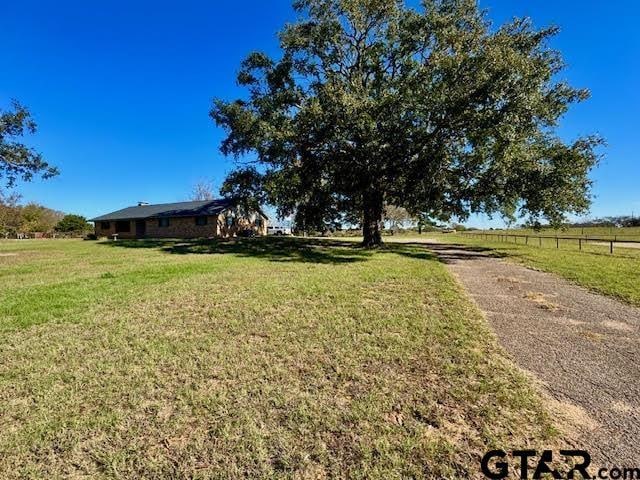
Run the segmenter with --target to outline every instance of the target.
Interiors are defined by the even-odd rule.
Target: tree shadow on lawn
[[[354,241],[331,239],[288,237],[257,237],[251,238],[217,239],[199,239],[189,240],[167,239],[121,240],[105,242],[100,244],[115,248],[146,249],[157,249],[166,253],[179,255],[194,254],[229,254],[244,257],[262,258],[275,262],[293,262],[331,264],[343,264],[366,261],[378,252],[388,252],[416,259],[433,260],[437,257],[425,244],[415,243],[386,243],[382,248],[375,250],[363,248],[360,244]]]
[[[140,248],[157,249],[170,254],[184,255],[189,254],[229,254],[244,257],[262,258],[275,262],[295,262],[327,264],[331,263],[340,264],[357,262],[367,260],[373,252],[360,247],[357,243],[346,241],[284,237],[258,237],[254,238],[210,239],[179,240],[177,239],[121,240],[102,243],[104,245],[116,248]]]
[[[414,258],[432,258],[436,257],[441,263],[455,263],[461,261],[466,261],[487,258],[502,258],[509,255],[505,253],[496,251],[495,249],[487,247],[473,246],[455,243],[430,243],[409,242],[401,244],[410,247],[414,248],[397,251],[398,254]],[[423,251],[418,251],[421,246]]]

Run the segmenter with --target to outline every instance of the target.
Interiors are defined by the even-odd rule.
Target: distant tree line
[[[640,227],[640,218],[637,217],[633,216],[611,216],[580,221],[563,223],[559,228],[565,230],[572,228],[603,227]],[[542,224],[538,222],[530,222],[519,225],[519,228],[530,228],[536,231],[541,231],[550,228],[557,229],[553,226],[548,224]]]
[[[611,216],[609,217],[599,218],[581,222],[574,222],[569,226],[578,227],[614,227],[618,226],[623,227],[640,227],[640,218],[633,216]]]
[[[85,234],[93,228],[85,218],[79,215],[67,215],[63,213],[32,202],[23,205],[19,203],[20,197],[16,194],[7,195],[0,192],[0,238],[12,238],[24,236],[33,236],[37,234],[50,235],[54,234],[77,235]]]

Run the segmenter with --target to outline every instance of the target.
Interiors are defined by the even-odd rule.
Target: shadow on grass
[[[257,237],[259,238],[213,239],[179,240],[174,239],[160,240],[122,240],[102,243],[113,248],[140,248],[157,249],[170,254],[184,255],[189,254],[230,254],[238,256],[262,258],[276,262],[333,263],[337,264],[358,262],[366,260],[372,255],[372,251],[362,248],[356,243],[347,241],[297,238]]]
[[[171,254],[183,255],[190,254],[229,254],[244,257],[262,258],[275,262],[296,262],[330,264],[343,264],[366,261],[378,252],[394,253],[406,257],[423,260],[434,260],[436,256],[427,245],[419,243],[386,243],[381,249],[373,250],[364,248],[354,241],[331,239],[285,237],[259,237],[255,238],[178,240],[174,239],[122,240],[105,242],[100,244],[114,248],[141,249],[156,249]]]
[[[401,244],[407,247],[411,247],[411,250],[401,250],[396,253],[414,258],[432,258],[436,255],[438,260],[444,263],[451,263],[493,257],[501,258],[509,255],[505,253],[496,251],[495,249],[488,247],[473,246],[456,243],[431,243],[427,244],[418,242],[409,242]],[[420,252],[416,249],[420,248],[427,251]]]

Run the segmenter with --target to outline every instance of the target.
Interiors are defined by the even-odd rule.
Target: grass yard
[[[455,235],[431,236],[444,241],[489,248],[499,255],[503,255],[527,266],[555,273],[597,292],[612,296],[631,304],[640,306],[640,249],[616,247],[614,255],[610,255],[608,244],[596,245],[590,243],[583,246],[583,251],[579,251],[576,240],[560,240],[560,249],[556,248],[555,239],[543,239],[543,246],[539,248],[537,239],[531,239],[531,245],[523,245],[523,239],[519,239],[519,243],[514,243],[514,238],[506,242],[457,234]]]
[[[544,404],[525,377],[504,357],[486,323],[441,264],[419,246],[391,245],[378,252],[364,251],[347,242],[287,239],[252,239],[235,242],[88,242],[69,240],[0,242],[0,478],[53,478],[89,476],[93,478],[440,478],[480,478],[479,459],[489,448],[550,447],[559,435]]]

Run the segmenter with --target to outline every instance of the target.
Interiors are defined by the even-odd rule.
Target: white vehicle
[[[268,226],[267,229],[267,235],[276,235],[280,236],[285,235],[291,235],[292,232],[290,227],[278,226]]]

